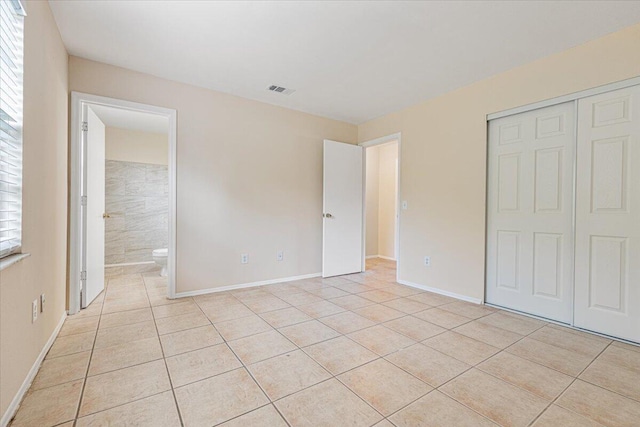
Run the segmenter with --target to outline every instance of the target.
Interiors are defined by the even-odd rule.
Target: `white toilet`
[[[161,266],[161,270],[160,274],[163,278],[167,276],[167,268],[168,248],[162,248],[160,249],[156,249],[152,251],[152,258],[155,263]]]

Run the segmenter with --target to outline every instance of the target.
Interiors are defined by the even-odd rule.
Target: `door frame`
[[[364,148],[363,153],[363,193],[362,191],[363,209],[362,252],[362,271],[365,272],[366,262],[366,156],[366,149],[370,147],[381,145],[391,142],[397,141],[398,147],[396,190],[396,225],[395,229],[396,267],[396,282],[401,281],[399,276],[401,259],[400,254],[400,241],[401,207],[401,172],[402,138],[401,131],[393,134],[362,142],[358,144]]]
[[[168,118],[169,123],[168,138],[169,211],[168,216],[168,298],[175,298],[176,290],[175,282],[176,276],[176,174],[177,112],[172,109],[101,96],[72,91],[71,95],[70,164],[69,229],[69,292],[68,296],[69,314],[76,314],[80,309],[81,274],[83,249],[82,244],[82,186],[86,169],[82,153],[83,134],[82,130],[83,112],[84,108],[91,105],[104,106],[158,115]]]
[[[598,86],[565,95],[547,99],[540,101],[492,113],[486,115],[486,122],[499,118],[514,115],[520,113],[529,111],[580,99],[603,93],[609,92],[633,86],[640,84],[640,76],[631,78]],[[487,148],[488,146],[488,125],[487,127]]]

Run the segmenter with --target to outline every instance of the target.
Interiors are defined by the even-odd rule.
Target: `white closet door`
[[[573,165],[575,153],[575,104],[570,102],[494,120],[489,123],[489,144],[487,230],[487,279],[486,300],[490,303],[567,323],[571,323],[573,296]]]
[[[575,326],[634,341],[640,342],[640,86],[636,86],[579,100],[577,164],[578,171],[576,209],[576,247]]]

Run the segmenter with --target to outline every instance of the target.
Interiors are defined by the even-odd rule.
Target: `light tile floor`
[[[468,303],[396,284],[394,262],[372,260],[366,273],[328,279],[312,279],[175,300],[165,298],[166,281],[159,277],[132,275],[109,279],[106,292],[84,312],[68,318],[13,421],[13,426],[245,426],[531,426],[640,426],[640,348],[492,308]]]

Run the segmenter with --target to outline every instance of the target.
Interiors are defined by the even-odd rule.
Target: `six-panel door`
[[[489,123],[489,144],[487,230],[487,280],[486,299],[489,303],[568,323],[572,321],[573,239],[573,173],[575,137],[574,103],[570,102],[494,120]]]
[[[582,99],[578,103],[578,122],[576,223],[575,326],[634,341],[640,342],[640,93],[640,85]]]

